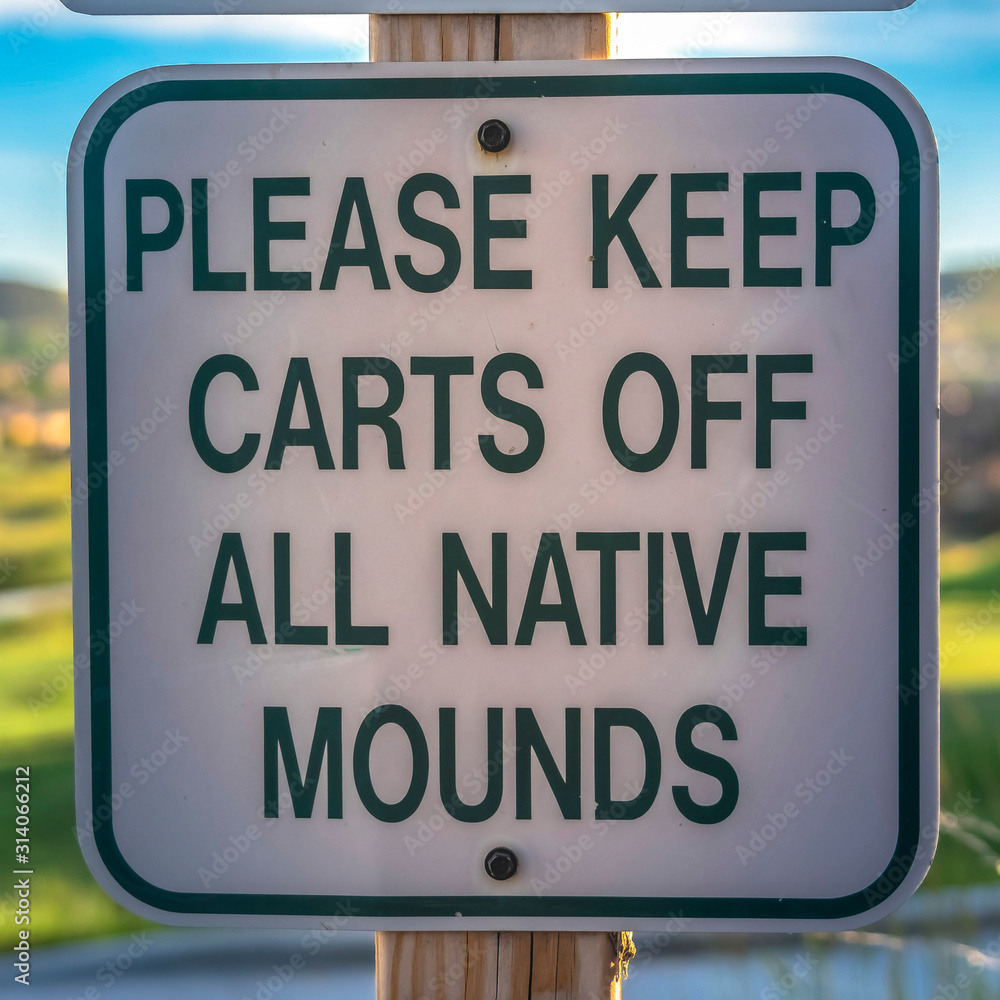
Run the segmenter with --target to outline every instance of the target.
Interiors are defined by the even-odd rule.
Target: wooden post
[[[634,949],[630,932],[381,932],[376,935],[376,975],[378,1000],[620,1000],[621,984]],[[539,59],[607,59],[611,52],[615,14],[470,14],[464,15],[370,14],[369,59],[374,62],[500,61]]]
[[[496,14],[440,15],[370,14],[369,60],[398,62],[554,59],[607,59],[612,48],[612,31],[617,15],[578,13],[574,14]]]
[[[621,1000],[621,986],[634,949],[630,933],[573,932],[381,932],[376,935],[376,976],[378,1000]]]

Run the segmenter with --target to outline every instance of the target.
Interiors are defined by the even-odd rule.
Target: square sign
[[[76,642],[86,672],[77,687],[78,833],[90,866],[112,896],[163,922],[454,928],[820,929],[867,923],[913,892],[934,853],[937,810],[936,146],[922,113],[900,84],[869,66],[839,59],[740,61],[169,68],[120,82],[86,114],[70,154],[72,356]]]

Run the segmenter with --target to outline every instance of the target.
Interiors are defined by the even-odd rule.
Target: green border
[[[919,671],[920,572],[919,463],[920,438],[919,361],[899,365],[898,521],[910,513],[918,526],[901,534],[898,546],[899,713],[898,746],[898,836],[894,854],[882,875],[864,890],[834,898],[679,897],[521,896],[362,896],[177,892],[158,888],[136,874],[121,855],[110,821],[95,830],[95,842],[109,874],[134,898],[159,910],[190,914],[331,915],[343,906],[358,916],[372,918],[434,917],[551,918],[668,918],[680,913],[692,918],[829,920],[863,914],[893,894],[913,864],[920,837],[920,696],[908,683]],[[842,73],[820,72],[494,77],[495,89],[485,98],[475,92],[481,78],[444,78],[162,81],[135,90],[113,102],[91,133],[84,163],[85,288],[87,301],[105,301],[104,165],[111,139],[127,119],[144,108],[172,101],[410,100],[662,95],[835,94],[860,102],[883,120],[895,143],[899,161],[899,346],[919,345],[920,239],[920,176],[904,176],[904,165],[919,163],[918,143],[904,112],[874,84]],[[91,642],[92,797],[94,813],[112,792],[110,660],[108,647],[96,650]],[[97,309],[86,325],[87,419],[87,467],[107,461],[106,326],[104,312]],[[109,535],[107,479],[89,494],[88,523],[91,637],[108,628],[110,620]]]

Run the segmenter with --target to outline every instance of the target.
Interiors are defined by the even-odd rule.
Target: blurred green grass
[[[71,613],[68,604],[25,617],[0,618],[0,829],[14,829],[12,783],[15,766],[31,767],[31,850],[36,873],[32,898],[32,942],[39,944],[120,933],[148,925],[110,899],[98,886],[85,865],[75,837],[73,730],[73,654]],[[71,572],[69,487],[69,460],[64,456],[45,458],[12,449],[0,456],[0,600],[13,597],[17,589],[69,582]],[[0,942],[6,947],[15,938],[10,902],[5,885],[0,888]]]
[[[29,452],[11,449],[0,458],[0,590],[68,581],[71,573],[70,530],[70,477],[68,460],[64,457],[45,459],[35,457]]]
[[[13,829],[12,796],[8,793],[15,766],[30,765],[32,780],[32,852],[39,873],[33,898],[32,939],[37,944],[125,932],[146,924],[107,898],[87,870],[74,836],[72,652],[71,618],[68,608],[0,622],[0,829]],[[939,887],[996,881],[1000,849],[1000,541],[999,537],[973,544],[950,547],[942,555],[942,778],[942,808],[949,813],[964,799],[974,803],[974,816],[956,830],[943,830],[938,852],[925,885]],[[38,461],[23,455],[0,455],[0,566],[13,565],[0,587],[9,592],[18,587],[65,582],[70,578],[69,465],[66,459]],[[0,890],[0,945],[12,942],[14,928],[8,901]]]

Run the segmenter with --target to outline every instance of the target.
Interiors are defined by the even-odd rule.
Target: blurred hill
[[[29,409],[50,409],[68,406],[68,325],[67,302],[65,294],[20,283],[0,282],[0,416],[6,412],[8,417],[18,406]]]
[[[12,282],[0,282],[0,319],[5,322],[13,323],[19,321],[39,319],[57,324],[65,324],[66,298],[64,294],[30,285]]]
[[[941,464],[957,482],[942,485],[942,529],[945,539],[969,540],[1000,531],[1000,281],[996,258],[984,261],[979,269],[942,275],[941,288]]]
[[[995,280],[1000,263],[994,258],[984,262],[978,270],[942,274],[941,282],[942,380],[965,377],[977,379],[1000,378],[1000,371],[988,363],[997,359],[987,357],[993,351],[1000,351],[1000,280]]]

